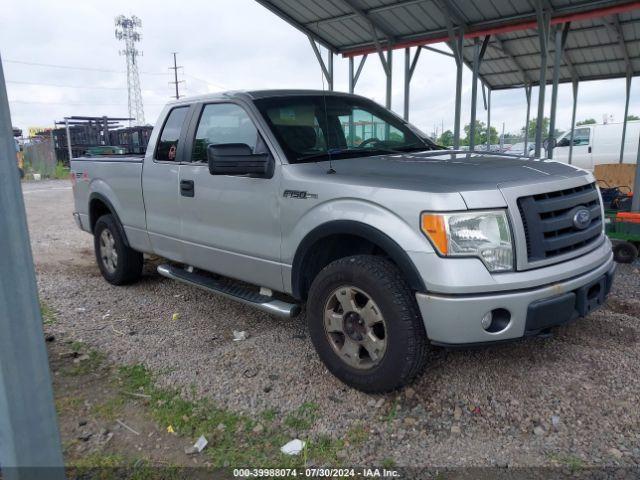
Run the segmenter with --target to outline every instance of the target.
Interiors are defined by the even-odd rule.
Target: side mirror
[[[271,172],[272,160],[271,155],[267,153],[254,154],[248,145],[240,143],[230,143],[228,144],[210,144],[207,148],[207,158],[210,174],[215,175],[244,175],[269,176]]]

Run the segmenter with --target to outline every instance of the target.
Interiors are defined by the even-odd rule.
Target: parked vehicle
[[[620,149],[622,140],[623,123],[611,123],[609,124],[599,124],[576,126],[574,132],[572,160],[572,165],[591,170],[598,164],[610,164],[619,162]],[[628,121],[626,130],[623,163],[636,163],[640,137],[640,121]],[[569,156],[571,133],[570,129],[559,137],[556,146],[553,151],[553,159],[559,161],[567,163]]]
[[[305,302],[310,338],[329,370],[347,384],[367,392],[388,391],[409,383],[424,369],[428,345],[463,346],[512,340],[548,332],[550,328],[584,316],[603,304],[611,286],[615,268],[610,243],[604,233],[603,211],[598,188],[591,173],[557,162],[534,161],[506,155],[444,150],[421,136],[415,127],[372,101],[355,95],[309,91],[254,91],[211,95],[172,102],[164,109],[152,133],[146,155],[74,158],[71,164],[74,175],[75,220],[80,228],[93,234],[97,263],[106,281],[119,285],[133,282],[141,276],[144,252],[168,259],[158,270],[161,275],[230,297],[276,315],[294,317]]]
[[[533,157],[535,153],[535,143],[531,142],[527,142],[526,154],[525,151],[525,142],[519,142],[510,146],[505,152],[505,153],[524,156]]]

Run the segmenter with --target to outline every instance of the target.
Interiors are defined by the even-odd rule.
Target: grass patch
[[[46,303],[40,300],[40,307],[42,320],[44,325],[51,325],[55,323],[57,319],[57,314],[55,310],[50,306]]]
[[[96,404],[92,406],[91,410],[94,415],[109,421],[114,421],[119,415],[122,411],[125,404],[126,399],[121,396],[116,396],[106,400],[103,402]]]
[[[68,396],[66,397],[60,397],[55,399],[55,404],[56,410],[59,414],[76,411],[81,405],[82,401],[79,397],[75,396]]]
[[[398,401],[394,400],[392,403],[388,413],[385,419],[387,423],[390,423],[394,421],[397,416],[398,406]]]
[[[180,474],[177,466],[163,464],[161,470],[147,460],[142,458],[138,458],[130,459],[118,454],[109,454],[100,452],[89,454],[80,459],[72,462],[67,468],[67,477],[73,479],[83,479],[88,478],[100,480],[110,480],[116,478],[125,478],[133,480],[148,480],[163,479],[171,480],[185,477]]]
[[[391,458],[387,458],[384,458],[381,463],[382,468],[387,469],[394,469],[396,466],[396,462]]]
[[[140,393],[151,396],[147,403],[150,415],[164,430],[170,425],[177,435],[195,438],[203,434],[210,442],[203,454],[207,454],[213,467],[240,467],[283,468],[304,467],[309,461],[317,465],[337,461],[337,453],[343,446],[343,441],[324,437],[313,439],[306,438],[305,432],[316,422],[319,405],[312,403],[304,403],[298,409],[286,416],[281,425],[276,411],[272,409],[266,411],[257,419],[218,408],[208,399],[192,401],[184,400],[176,390],[155,387],[152,375],[146,368],[140,365],[120,367],[118,374],[121,390]],[[279,448],[293,438],[282,425],[291,429],[295,429],[300,438],[307,442],[305,451],[297,456],[283,455]],[[257,424],[261,425],[256,432]]]
[[[69,168],[64,166],[63,162],[58,162],[53,173],[52,178],[57,179],[68,179],[70,175],[70,170]]]
[[[319,409],[318,405],[312,402],[305,402],[295,411],[290,413],[285,419],[284,424],[288,427],[296,431],[307,430],[314,424],[317,419],[317,413]]]
[[[560,454],[554,453],[549,455],[549,458],[553,461],[568,468],[573,472],[579,471],[585,467],[584,461],[579,457],[575,455],[571,454]]]
[[[357,425],[349,430],[346,435],[346,440],[352,445],[360,445],[364,443],[368,438],[369,434],[365,428],[361,425]]]
[[[86,375],[95,371],[103,364],[105,357],[102,353],[89,347],[84,343],[75,341],[70,346],[76,357],[73,365],[65,368],[61,371],[66,375],[71,376],[77,376]]]

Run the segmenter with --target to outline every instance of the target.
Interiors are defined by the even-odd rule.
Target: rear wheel
[[[94,246],[97,263],[104,278],[110,283],[117,285],[122,285],[134,282],[141,276],[143,265],[143,254],[134,250],[127,246],[121,233],[121,229],[113,215],[109,214],[100,217],[97,221],[94,227]]]
[[[422,371],[426,360],[427,342],[424,326],[417,307],[414,296],[395,265],[382,257],[360,255],[341,259],[330,264],[321,271],[314,280],[309,293],[307,313],[310,336],[320,357],[333,374],[348,385],[366,392],[383,392],[393,390],[409,383]]]
[[[632,263],[638,256],[638,249],[630,242],[624,241],[617,243],[613,246],[614,260],[619,263]]]

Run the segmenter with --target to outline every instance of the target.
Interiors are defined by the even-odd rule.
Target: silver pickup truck
[[[353,95],[315,91],[255,91],[227,93],[179,100],[165,107],[150,139],[146,155],[76,158],[71,162],[77,226],[93,234],[97,263],[105,279],[119,286],[140,278],[145,252],[168,259],[157,269],[161,275],[230,297],[278,316],[296,316],[305,302],[309,334],[318,353],[330,371],[347,384],[367,392],[388,391],[409,383],[423,370],[428,344],[462,346],[506,341],[548,332],[550,328],[584,316],[604,303],[615,274],[611,246],[603,231],[603,208],[598,188],[591,173],[565,164],[506,155],[444,150],[403,119],[368,99]]]

